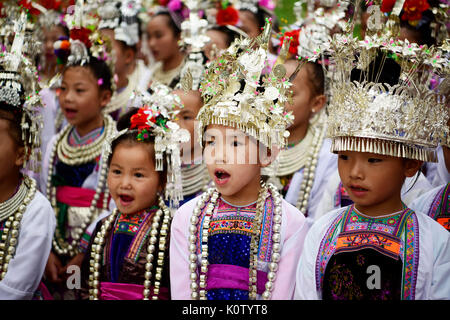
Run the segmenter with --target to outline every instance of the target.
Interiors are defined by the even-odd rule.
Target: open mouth
[[[134,198],[132,196],[126,195],[119,195],[120,202],[122,206],[127,206],[131,204],[133,202]]]
[[[215,182],[220,185],[223,184],[224,184],[229,180],[230,176],[230,174],[225,171],[221,169],[216,169],[214,173],[215,178]]]
[[[64,109],[64,113],[66,117],[66,118],[70,118],[74,117],[77,112],[77,110],[68,108],[64,108],[63,111]]]

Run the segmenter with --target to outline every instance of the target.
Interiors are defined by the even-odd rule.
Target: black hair
[[[263,28],[265,24],[265,20],[269,15],[258,6],[257,9],[256,13],[248,9],[242,8],[244,9],[239,9],[242,11],[246,11],[252,14],[254,17],[257,23],[259,29]]]
[[[314,96],[322,95],[325,94],[325,76],[324,71],[322,65],[318,62],[312,62],[308,61],[304,67],[309,68],[307,73],[309,81],[311,85],[310,88],[312,89]],[[298,62],[293,56],[286,61]],[[296,76],[294,76],[291,81],[295,79]]]
[[[116,148],[119,144],[124,143],[132,145],[141,144],[143,143],[146,144],[152,148],[154,154],[154,147],[155,141],[154,136],[150,135],[149,138],[144,141],[138,141],[138,130],[130,130],[124,134],[120,136],[112,142],[111,147],[111,153],[109,157],[107,162],[109,167],[111,162],[113,154]],[[116,125],[117,130],[120,131],[131,127],[131,120],[132,116],[136,114],[139,109],[134,107],[130,107],[128,111],[119,118]],[[160,184],[161,186],[165,187],[167,180],[167,167],[165,164],[162,171],[158,171]],[[154,164],[156,168],[156,162],[153,155]]]
[[[317,62],[308,62],[305,67],[309,68],[308,73],[308,79],[311,85],[312,89],[313,92],[315,96],[322,95],[325,93],[325,77],[322,65]]]
[[[24,147],[24,142],[22,138],[23,131],[22,130],[21,123],[23,115],[25,115],[25,122],[29,124],[31,123],[31,120],[27,113],[24,114],[21,107],[12,106],[4,102],[0,102],[0,118],[9,122],[9,128],[8,132],[12,139],[13,139],[17,146]],[[25,130],[25,141],[29,141],[29,132]]]
[[[112,91],[112,73],[109,67],[105,61],[97,58],[90,55],[89,62],[82,65],[79,64],[71,65],[65,67],[63,73],[69,68],[74,67],[80,66],[89,69],[92,73],[96,79],[102,79],[102,83],[99,86],[101,90],[107,90]]]
[[[356,81],[358,82],[365,81],[383,84],[386,83],[393,86],[399,83],[399,80],[401,69],[400,65],[393,59],[387,56],[379,51],[375,59],[368,65],[367,71],[363,71],[359,69],[354,68],[351,72],[351,81]]]
[[[213,30],[218,31],[226,35],[226,43],[228,47],[233,43],[236,38],[239,38],[240,35],[236,32],[225,26],[214,26],[209,29],[209,30]]]
[[[165,16],[168,17],[168,25],[173,32],[176,37],[180,36],[181,34],[181,27],[176,23],[175,19],[178,19],[178,17],[176,17],[172,16],[177,14],[175,13],[171,13],[167,11],[158,11],[153,17],[161,16]],[[182,20],[180,17],[180,21]]]

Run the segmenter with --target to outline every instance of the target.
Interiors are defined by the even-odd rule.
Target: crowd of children
[[[289,25],[276,17],[277,5],[270,0],[222,1],[142,1],[126,0],[0,1],[0,300],[277,300],[450,300],[450,54],[447,4],[424,1],[297,1],[291,10],[296,19]]]

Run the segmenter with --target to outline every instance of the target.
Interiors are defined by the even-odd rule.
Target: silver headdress
[[[442,82],[432,89],[431,81],[435,75],[442,79],[448,79],[449,71],[449,62],[438,48],[423,46],[382,36],[367,36],[364,40],[360,41],[348,35],[335,35],[327,51],[331,56],[334,79],[331,84],[331,100],[329,105],[328,134],[333,140],[332,151],[350,151],[367,152],[426,161],[436,161],[435,149],[443,134],[448,135],[447,119],[448,115],[448,103],[445,96],[440,93]],[[399,79],[397,84],[380,83],[380,73],[388,58],[399,68]]]
[[[255,14],[257,13],[258,9],[258,8],[264,11],[269,15],[273,15],[273,10],[275,9],[275,5],[274,1],[270,0],[245,0],[243,1],[236,1],[236,5],[238,10],[248,10]]]
[[[111,140],[109,144],[104,151],[107,158],[111,152],[111,143],[118,138],[131,130],[137,130],[138,134],[137,137],[138,141],[145,141],[152,135],[155,140],[154,144],[155,154],[155,169],[162,172],[166,161],[167,169],[167,181],[165,191],[165,198],[170,201],[172,207],[178,207],[179,203],[183,198],[182,185],[180,147],[181,143],[189,142],[190,135],[187,130],[180,128],[178,124],[174,122],[175,117],[182,104],[180,98],[176,95],[171,93],[171,89],[164,85],[155,83],[151,86],[152,94],[140,92],[134,94],[130,101],[130,107],[134,107],[139,108],[138,112],[131,117],[131,127],[117,133]]]
[[[110,1],[106,0],[101,4],[99,4],[98,11],[101,20],[99,24],[99,29],[103,29],[105,28],[114,30],[114,34],[115,40],[123,41],[129,46],[135,46],[139,41],[139,30],[138,17],[141,7],[141,1],[132,0],[120,1]]]
[[[267,62],[268,43],[270,39],[271,25],[268,18],[262,33],[255,39],[244,39],[236,40],[222,55],[212,62],[205,74],[205,79],[199,87],[205,102],[198,115],[200,144],[203,133],[205,127],[210,124],[215,124],[235,127],[243,131],[271,149],[274,144],[282,148],[286,145],[289,132],[285,129],[293,120],[292,114],[285,111],[285,102],[289,99],[291,83],[285,78],[286,70],[282,64],[275,65],[270,74],[264,77],[260,84],[260,76]]]
[[[2,52],[0,55],[0,101],[20,110],[22,114],[21,126],[22,130],[22,138],[25,148],[25,154],[30,154],[29,159],[23,164],[29,169],[38,173],[41,158],[40,151],[40,133],[42,126],[42,121],[39,110],[42,104],[39,96],[37,71],[33,63],[23,53],[25,35],[26,15],[23,10],[18,21],[16,21],[14,30],[15,34],[13,43],[9,52]]]
[[[196,0],[187,0],[185,3],[189,10],[189,18],[185,20],[181,23],[181,39],[180,44],[188,51],[188,55],[185,61],[185,63],[180,73],[180,81],[177,87],[180,87],[187,91],[190,90],[198,90],[202,76],[205,70],[205,64],[203,52],[202,53],[203,48],[210,39],[206,34],[208,25],[208,21],[200,18],[199,11],[200,1]]]
[[[115,91],[115,83],[113,79],[115,62],[112,52],[112,44],[110,39],[101,35],[98,29],[98,17],[93,14],[95,7],[93,0],[87,2],[87,4],[82,0],[77,0],[76,4],[73,9],[67,12],[64,18],[70,31],[70,39],[62,39],[54,42],[54,48],[56,56],[64,61],[61,61],[67,66],[79,65],[82,66],[90,61],[91,56],[104,61],[108,66],[111,71],[111,77],[112,90]],[[69,53],[67,57],[66,51]]]

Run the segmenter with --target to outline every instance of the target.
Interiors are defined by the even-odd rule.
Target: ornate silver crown
[[[333,80],[331,84],[331,100],[329,105],[328,134],[333,140],[332,151],[342,151],[346,150],[375,153],[424,161],[436,161],[435,148],[448,133],[447,121],[448,117],[448,103],[441,89],[448,80],[449,70],[449,62],[444,57],[442,51],[434,47],[419,46],[413,43],[379,37],[367,37],[361,41],[345,35],[335,35],[327,51],[331,56],[333,72]],[[399,84],[391,85],[375,81],[379,76],[380,69],[372,70],[376,56],[382,57],[380,61],[384,64],[386,59],[393,59],[400,68]],[[362,71],[359,81],[352,81],[352,73],[354,69]],[[432,80],[437,78],[443,80],[433,87]]]

